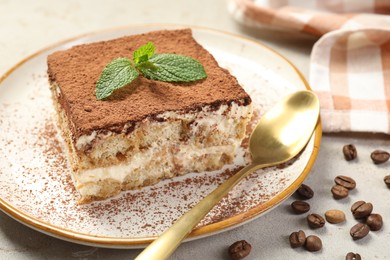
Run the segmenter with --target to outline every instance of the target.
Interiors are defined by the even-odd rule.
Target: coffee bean
[[[321,215],[313,213],[314,214],[309,214],[307,217],[307,221],[310,228],[314,229],[323,227],[325,225],[325,221],[323,217]]]
[[[300,201],[294,201],[293,203],[292,201],[291,207],[294,213],[297,214],[302,214],[308,212],[310,209],[310,204],[306,203],[308,202]]]
[[[248,256],[251,250],[251,246],[247,241],[243,240],[233,243],[229,248],[228,251],[232,259],[235,260],[243,259],[244,257]]]
[[[343,146],[343,151],[342,149],[344,156],[344,158],[348,161],[354,160],[357,156],[357,152],[356,147],[352,144],[347,145]]]
[[[390,175],[388,175],[384,177],[384,181],[388,188],[390,188]]]
[[[346,260],[360,260],[362,259],[360,255],[358,253],[354,253],[350,252],[346,255]]]
[[[344,212],[343,212],[339,210],[333,209],[335,210],[329,210],[325,212],[325,217],[328,222],[334,224],[340,223],[344,221],[345,221],[345,216]]]
[[[364,237],[368,234],[370,229],[369,229],[368,225],[367,225],[363,223],[359,223],[355,225],[350,229],[350,234],[354,240],[356,240],[360,239]]]
[[[371,157],[372,161],[376,164],[380,164],[384,163],[389,160],[390,156],[390,154],[388,152],[381,150],[376,150],[371,153]]]
[[[289,239],[290,245],[293,249],[294,248],[300,247],[304,245],[306,240],[306,236],[304,232],[301,230],[297,231],[299,232],[294,232],[290,234]]]
[[[355,180],[350,177],[341,175],[340,175],[336,177],[335,178],[334,180],[336,184],[344,187],[350,190],[354,189],[356,187],[356,183]]]
[[[307,185],[303,184],[301,184],[301,186],[297,189],[296,193],[303,199],[309,199],[313,197],[314,193],[312,189]]]
[[[383,225],[383,221],[381,215],[377,214],[372,214],[367,217],[366,223],[372,231],[377,231],[381,229]]]
[[[335,199],[341,199],[347,197],[349,194],[349,190],[346,188],[340,185],[335,184],[331,189],[332,194]]]
[[[366,217],[370,215],[373,209],[373,205],[370,203],[369,202],[367,203],[364,201],[356,201],[351,207],[351,211],[354,217],[357,218],[362,218]]]
[[[322,242],[320,238],[314,235],[311,235],[306,238],[305,247],[308,251],[312,252],[319,251],[322,247]]]

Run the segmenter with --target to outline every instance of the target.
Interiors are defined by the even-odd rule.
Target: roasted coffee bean
[[[314,192],[313,191],[308,185],[302,184],[301,185],[297,190],[296,193],[303,199],[309,199],[313,197],[314,196]]]
[[[357,156],[357,152],[356,147],[352,144],[347,145],[343,146],[343,150],[344,158],[348,161],[354,160]]]
[[[306,240],[306,236],[304,232],[301,230],[297,231],[299,232],[294,232],[290,234],[289,239],[290,245],[293,249],[294,248],[300,247],[304,245]]]
[[[360,260],[362,259],[360,255],[358,253],[354,253],[350,252],[346,255],[346,260]]]
[[[388,175],[384,177],[384,181],[388,188],[390,188],[390,175]]]
[[[320,238],[314,235],[311,235],[306,238],[305,247],[308,251],[312,252],[319,251],[322,247],[322,242]]]
[[[340,185],[335,184],[331,189],[332,194],[335,199],[339,199],[346,198],[349,194],[349,190],[346,188]]]
[[[292,211],[296,214],[302,214],[308,212],[310,209],[310,204],[306,203],[308,202],[300,201],[295,201],[291,203],[291,205]]]
[[[314,214],[309,214],[307,217],[307,221],[310,228],[314,229],[323,227],[325,225],[325,221],[323,217],[321,215],[313,213]]]
[[[384,163],[389,160],[390,156],[390,154],[388,152],[381,150],[376,150],[371,153],[371,157],[372,161],[376,164],[380,164]]]
[[[336,184],[344,187],[350,190],[354,189],[356,187],[356,183],[355,180],[350,177],[341,175],[340,175],[336,177],[335,178],[334,180]]]
[[[335,224],[343,222],[346,218],[344,212],[340,210],[332,209],[334,210],[329,210],[325,212],[325,219],[330,223]]]
[[[364,237],[368,234],[370,229],[369,229],[368,225],[367,225],[363,223],[359,223],[355,225],[350,229],[350,234],[354,240],[356,240],[360,239]]]
[[[370,203],[369,202],[367,203],[364,201],[356,201],[351,207],[351,211],[354,217],[357,218],[362,218],[366,217],[370,215],[373,209],[373,205]]]
[[[367,217],[366,223],[372,231],[377,231],[381,229],[383,225],[383,221],[381,215],[377,214],[372,214]]]
[[[237,260],[242,259],[247,256],[248,256],[251,250],[251,246],[247,241],[243,240],[233,243],[228,250],[229,254],[233,260]]]

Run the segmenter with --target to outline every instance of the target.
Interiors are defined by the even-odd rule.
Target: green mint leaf
[[[133,60],[135,63],[136,64],[147,61],[150,57],[151,58],[155,51],[155,47],[153,43],[152,42],[148,42],[148,43],[140,47],[136,50],[134,51],[133,56]]]
[[[141,64],[139,63],[147,62],[149,58],[149,56],[145,54],[145,55],[139,57],[137,60],[136,64]]]
[[[97,82],[96,87],[96,98],[99,100],[103,99],[111,95],[113,92],[115,90],[125,86],[130,83],[139,76],[139,72],[135,69],[130,59],[128,58],[118,58],[113,60],[105,67],[100,76]]]
[[[155,54],[146,62],[141,63],[136,66],[142,72],[144,76],[153,80],[157,80],[169,82],[189,82],[198,80],[203,79],[207,77],[203,65],[194,59],[190,57],[174,54]]]

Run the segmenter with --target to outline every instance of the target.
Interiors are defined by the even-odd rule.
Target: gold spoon
[[[185,214],[172,226],[140,253],[136,259],[141,260],[166,259],[174,252],[181,242],[204,217],[233,187],[252,172],[261,168],[277,165],[287,161],[291,159],[299,153],[305,146],[311,137],[317,123],[319,114],[319,102],[317,97],[311,91],[298,91],[286,97],[265,114],[263,116],[252,133],[250,137],[249,147],[252,158],[252,163],[238,172],[217,188]]]

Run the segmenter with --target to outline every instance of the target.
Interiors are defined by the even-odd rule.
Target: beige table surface
[[[205,238],[182,244],[170,259],[229,259],[226,252],[229,245],[238,240],[244,239],[251,243],[253,248],[251,254],[245,259],[344,259],[347,251],[360,252],[364,259],[390,259],[390,190],[383,184],[383,176],[390,174],[389,162],[381,166],[374,165],[370,159],[370,153],[376,148],[387,149],[390,143],[389,137],[384,135],[324,135],[319,155],[311,174],[305,182],[313,188],[315,195],[310,201],[312,212],[323,213],[328,209],[335,208],[345,210],[348,220],[342,225],[328,225],[320,230],[308,230],[304,217],[291,214],[288,207],[294,198],[290,198],[271,212],[249,223],[229,231]],[[108,1],[99,0],[69,1],[39,0],[33,1],[11,0],[0,0],[0,76],[20,60],[42,48],[67,38],[94,31],[120,26],[153,23],[167,23],[203,26],[231,32],[256,39],[275,49],[289,59],[307,76],[309,68],[309,56],[314,40],[307,37],[294,37],[290,35],[266,31],[255,31],[241,26],[232,19],[227,9],[228,3],[223,0],[200,0],[182,1],[178,0]],[[71,243],[56,239],[33,230],[21,224],[0,212],[0,259],[133,259],[140,250],[119,250],[95,248]],[[383,214],[384,226],[381,231],[371,233],[365,238],[359,241],[353,241],[349,235],[349,228],[357,222],[351,217],[349,210],[350,205],[357,200],[371,201],[374,205],[374,211]],[[291,232],[299,229],[320,236],[323,242],[323,250],[312,254],[302,249],[291,249],[288,242],[288,237]],[[358,187],[346,200],[336,201],[332,199],[330,192],[334,177],[340,174],[349,175],[356,179]],[[343,159],[341,151],[342,145],[353,142],[358,148],[359,159],[351,164]]]

